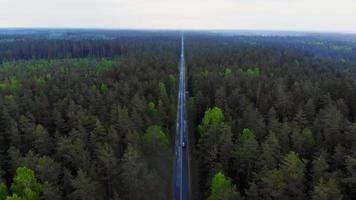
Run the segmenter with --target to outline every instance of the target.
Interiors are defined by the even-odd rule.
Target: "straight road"
[[[186,68],[184,50],[184,36],[182,33],[181,44],[181,51],[179,67],[179,87],[177,109],[177,120],[175,150],[175,170],[174,174],[175,178],[174,191],[174,200],[189,200],[189,181],[188,158],[188,137],[186,105]]]

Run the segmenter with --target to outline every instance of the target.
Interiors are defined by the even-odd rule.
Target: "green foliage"
[[[103,94],[107,94],[109,91],[109,89],[107,85],[103,83],[100,85],[100,92]]]
[[[46,84],[46,80],[42,78],[38,78],[37,80],[36,78],[36,84],[38,87],[43,88]]]
[[[177,86],[177,79],[175,75],[170,74],[169,77],[169,79],[171,83],[174,88]]]
[[[231,179],[225,176],[222,172],[218,172],[214,177],[212,181],[211,188],[211,193],[209,197],[208,196],[208,200],[237,200],[241,199],[240,194],[237,190],[235,185],[233,185]]]
[[[353,191],[352,195],[356,195],[356,193],[354,189],[356,188],[356,157],[352,156],[346,156],[346,163],[347,177],[345,181],[349,188],[351,188]]]
[[[284,191],[286,187],[285,179],[284,178],[281,170],[277,169],[273,169],[267,173],[266,176],[265,176],[261,178],[266,188],[266,193],[265,195],[269,196],[273,199],[282,199]]]
[[[95,200],[100,199],[102,199],[100,197],[96,197],[96,191],[98,190],[98,186],[96,182],[91,179],[92,178],[88,176],[86,172],[81,169],[79,169],[77,175],[71,184],[74,189],[74,190],[71,195],[77,199]]]
[[[152,116],[153,116],[157,113],[157,109],[155,103],[153,102],[149,102],[147,108],[147,112]]]
[[[246,72],[247,76],[252,77],[257,77],[259,75],[259,71],[254,69],[248,69]]]
[[[41,124],[37,125],[34,131],[34,147],[37,151],[38,152],[44,154],[50,154],[52,147],[53,144],[51,140],[50,136],[47,131]]]
[[[7,86],[6,87],[6,83],[0,83],[0,90],[4,90]]]
[[[6,34],[0,41],[0,160],[8,181],[20,165],[33,169],[42,187],[41,199],[59,200],[66,199],[108,199],[157,200],[170,199],[173,185],[173,144],[177,105],[176,98],[178,86],[177,53],[177,34],[169,34],[150,36],[149,32],[140,33],[104,31],[57,32],[52,30],[28,34]],[[356,133],[355,74],[356,44],[351,37],[332,36],[329,40],[316,37],[272,37],[238,36],[224,37],[211,35],[202,39],[195,34],[190,36],[189,43],[188,87],[190,96],[187,101],[189,136],[193,143],[189,144],[192,193],[197,199],[206,199],[214,176],[220,171],[231,176],[229,188],[236,184],[236,191],[243,191],[244,198],[250,200],[271,199],[282,200],[339,199],[339,195],[344,199],[353,199],[356,195]],[[6,195],[4,184],[0,185],[0,198],[25,199],[18,194],[12,194],[10,187]],[[204,116],[206,109],[215,105],[221,109],[221,113],[215,116],[213,111]],[[291,149],[299,154],[287,156]],[[152,129],[151,124],[160,126]],[[114,58],[119,55],[125,58]],[[260,65],[264,68],[253,68]],[[5,183],[4,177],[0,183]]]
[[[3,83],[0,83],[0,89],[4,90],[8,90],[8,91],[12,92],[16,91],[19,85],[18,83],[18,79],[14,77],[9,78],[8,80],[8,78],[3,81]]]
[[[6,197],[6,200],[27,200],[27,199],[20,197],[15,194],[14,195]]]
[[[11,77],[13,78],[10,78],[9,82],[9,86],[7,87],[11,88],[9,89],[13,91],[17,89],[18,87],[18,81],[15,77]]]
[[[309,147],[312,147],[313,146],[315,142],[314,141],[313,135],[310,129],[308,128],[304,128],[301,134],[301,136],[303,143]]]
[[[232,70],[230,68],[226,68],[224,72],[224,77],[226,78],[230,78],[232,75]]]
[[[244,71],[243,69],[242,71],[242,69],[238,72],[241,73],[245,76],[249,77],[250,78],[255,78],[260,76],[260,69],[258,68],[248,68],[248,69]]]
[[[147,144],[154,144],[158,143],[159,144],[163,144],[167,146],[168,146],[169,142],[169,141],[165,133],[163,132],[161,127],[159,126],[153,125],[155,126],[150,126],[146,131],[145,135],[143,137],[143,141]]]
[[[290,178],[289,181],[295,181],[301,183],[304,181],[304,176],[305,164],[301,161],[296,153],[292,152],[291,152],[285,156],[282,162],[281,169],[283,173],[286,177]]]
[[[244,173],[247,179],[249,179],[256,160],[257,158],[258,144],[254,134],[251,130],[252,129],[245,128],[240,138],[240,140],[235,150],[235,157],[239,172]]]
[[[159,81],[159,89],[160,93],[168,93],[166,91],[166,87],[164,82],[163,81]]]
[[[168,119],[167,120],[168,115],[167,112],[168,112],[167,108],[169,104],[169,100],[165,84],[163,81],[159,81],[159,97],[158,108],[159,116],[161,120],[161,122],[166,123],[167,123]]]
[[[201,135],[205,134],[207,130],[211,127],[223,128],[224,124],[224,116],[223,112],[220,108],[216,107],[212,107],[214,108],[209,108],[205,113],[203,119],[201,123],[198,127],[198,129]]]
[[[100,73],[110,70],[118,60],[111,60],[104,58],[102,58],[99,62],[97,67],[97,71]]]
[[[0,183],[0,199],[2,200],[6,199],[7,195],[8,195],[8,191],[6,190],[8,190],[6,184],[2,183]]]
[[[4,102],[9,105],[13,104],[15,101],[15,96],[10,94],[11,95],[6,95],[4,98]]]
[[[305,188],[304,180],[305,182],[305,164],[301,161],[296,153],[290,151],[284,158],[278,169],[273,169],[266,173],[262,180],[265,185],[266,189],[266,195],[274,199],[305,199],[304,187]]]
[[[18,167],[16,171],[16,175],[11,186],[11,190],[13,194],[13,196],[9,199],[14,198],[20,198],[26,200],[38,200],[42,189],[41,185],[38,183],[32,170],[25,167]]]
[[[278,166],[281,154],[281,150],[278,139],[277,140],[276,136],[274,132],[271,132],[267,137],[265,141],[263,142],[262,147],[262,153],[259,160],[260,166],[261,168],[266,169],[272,169]]]
[[[46,84],[48,80],[51,80],[58,75],[62,75],[79,72],[84,73],[86,77],[96,78],[97,75],[103,72],[110,70],[117,64],[121,64],[121,58],[112,58],[108,59],[104,58],[99,59],[97,58],[91,58],[76,58],[54,59],[46,60],[48,59],[38,59],[23,61],[22,60],[7,62],[0,64],[0,74],[2,74],[6,77],[13,77],[8,79],[5,79],[0,82],[0,89],[4,89],[6,88],[14,90],[18,87],[18,79],[29,78],[35,81],[38,86],[42,87]],[[15,77],[12,76],[15,74]],[[0,78],[1,81],[1,75]]]
[[[248,128],[244,128],[246,129],[243,129],[243,131],[242,135],[240,139],[240,143],[242,146],[244,145],[255,144],[253,145],[257,144],[257,142],[255,138],[255,136],[252,131],[252,130]]]
[[[327,181],[324,181],[324,179],[321,179],[317,185],[314,188],[312,192],[312,200],[339,200],[343,199],[342,196],[341,192],[337,183],[333,178],[331,178]]]
[[[307,155],[312,149],[315,144],[314,138],[312,133],[310,129],[309,128],[305,128],[299,133],[300,132],[296,132],[293,136],[293,140],[294,145],[298,152],[302,155]]]
[[[330,167],[328,163],[328,157],[327,153],[324,151],[322,151],[319,156],[318,156],[313,160],[312,165],[312,172],[313,182],[316,183],[321,179],[324,178],[324,179],[328,177],[329,175],[328,171]]]
[[[193,97],[188,97],[187,102],[187,107],[188,119],[190,123],[188,124],[190,127],[195,126],[193,123],[194,116],[196,115],[196,99]]]

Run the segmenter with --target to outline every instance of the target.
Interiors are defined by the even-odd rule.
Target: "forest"
[[[176,31],[70,30],[0,30],[0,200],[108,200],[164,200],[173,198],[174,153],[180,46],[181,33]],[[296,36],[262,36],[230,35],[193,31],[185,33],[187,67],[189,146],[190,158],[189,162],[191,199],[202,200],[295,200],[349,200],[356,199],[356,35],[315,34]]]

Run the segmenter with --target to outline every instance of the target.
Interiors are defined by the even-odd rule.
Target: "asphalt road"
[[[174,200],[189,200],[189,181],[188,158],[188,137],[186,105],[186,68],[184,50],[184,36],[182,33],[181,44],[181,51],[179,67],[180,68],[179,81],[179,87],[177,109],[177,124],[176,131],[175,154],[175,170],[174,174],[175,178],[174,191]],[[185,143],[185,145],[182,144]]]

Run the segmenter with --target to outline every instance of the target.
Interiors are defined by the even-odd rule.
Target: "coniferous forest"
[[[30,30],[2,29],[0,33],[0,200],[164,200],[173,198],[174,151],[181,33],[174,31],[76,30]],[[352,35],[306,33],[294,36],[278,35],[249,36],[240,34],[197,32],[185,32],[188,96],[187,100],[189,140],[190,197],[197,200],[349,200],[356,199],[356,36]]]

